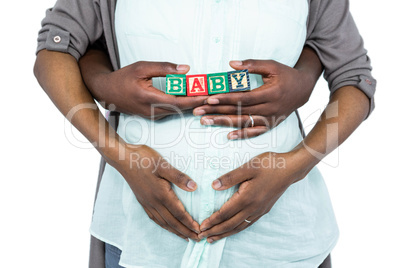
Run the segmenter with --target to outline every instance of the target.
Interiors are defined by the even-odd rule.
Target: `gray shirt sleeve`
[[[39,32],[38,41],[37,52],[44,49],[68,53],[75,57],[78,60],[86,51],[88,46],[100,38],[103,32],[102,24],[100,18],[100,10],[98,0],[58,0],[53,8],[46,10],[46,16],[42,21],[42,27]]]
[[[329,87],[331,94],[341,87],[350,85],[358,88],[364,92],[370,100],[370,114],[374,108],[374,95],[376,87],[376,81],[371,74],[372,67],[366,49],[365,51],[363,40],[359,33],[355,23],[349,10],[349,0],[311,0],[306,45],[315,50],[325,68],[324,73],[324,77],[328,82]]]

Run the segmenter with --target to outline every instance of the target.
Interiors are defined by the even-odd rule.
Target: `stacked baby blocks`
[[[166,75],[166,94],[175,95],[197,96],[204,95],[208,95],[250,90],[250,82],[248,69],[235,71],[218,73],[194,75]]]

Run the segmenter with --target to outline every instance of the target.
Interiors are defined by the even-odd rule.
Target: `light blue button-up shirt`
[[[125,267],[290,267],[305,268],[317,267],[332,250],[338,237],[338,230],[325,184],[317,169],[313,169],[306,178],[288,188],[269,213],[260,218],[257,222],[242,232],[211,244],[207,243],[205,239],[198,243],[193,241],[187,242],[163,229],[149,219],[122,176],[113,168],[107,164],[103,177],[97,199],[90,233],[99,239],[116,246],[122,250],[120,264]],[[230,71],[229,61],[247,59],[272,59],[293,67],[300,56],[305,41],[308,4],[306,0],[227,1],[215,0],[186,1],[138,0],[118,0],[116,12],[116,31],[122,68],[139,60],[152,61],[167,61],[191,66],[190,74],[201,74]],[[175,191],[189,213],[200,223],[223,205],[235,191],[237,186],[222,192],[213,190],[210,183],[218,177],[236,168],[253,157],[267,151],[284,152],[292,150],[302,139],[298,125],[298,121],[294,113],[276,128],[260,136],[245,140],[229,141],[225,135],[234,128],[201,125],[198,117],[187,113],[179,115],[172,115],[158,121],[152,121],[136,116],[121,114],[118,130],[119,135],[130,143],[147,145],[155,149],[171,164],[188,175],[198,183],[196,192],[188,193],[174,186]],[[251,74],[250,78],[252,90],[262,84],[261,76]],[[153,78],[154,87],[165,90],[165,78]]]

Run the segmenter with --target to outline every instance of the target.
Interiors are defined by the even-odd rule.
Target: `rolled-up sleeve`
[[[37,48],[36,53],[44,49],[68,53],[75,57],[78,60],[86,51],[88,47],[101,37],[103,32],[102,25],[100,18],[100,10],[98,0],[58,0],[53,8],[47,10],[46,15],[41,24],[42,26],[39,32]]]
[[[374,95],[376,88],[376,81],[372,76],[371,71],[372,69],[370,60],[364,47],[364,43],[349,10],[349,0],[312,0],[310,6],[310,14],[306,44],[316,51],[324,67],[324,77],[328,82],[329,88],[332,94],[338,89],[344,86],[355,86],[365,93],[370,100],[370,114],[374,108]]]

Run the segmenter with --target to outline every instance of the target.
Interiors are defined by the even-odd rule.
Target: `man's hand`
[[[322,71],[322,66],[315,52],[306,47],[303,52],[298,62],[294,68],[289,67],[272,60],[256,60],[234,61],[230,62],[231,67],[237,70],[248,69],[250,73],[261,74],[264,83],[262,86],[251,91],[222,94],[211,96],[207,99],[208,104],[197,108],[193,110],[194,115],[205,115],[201,119],[201,124],[208,125],[215,125],[237,127],[242,129],[233,131],[228,134],[228,139],[237,139],[250,138],[262,134],[278,125],[292,113],[307,102],[310,96],[316,82]],[[254,127],[252,127],[252,122],[249,115],[252,115],[254,122]],[[220,114],[218,115],[207,115],[208,114]]]
[[[203,104],[208,96],[187,97],[183,96],[175,96],[166,94],[152,85],[152,78],[157,77],[164,77],[168,74],[186,74],[190,68],[188,65],[180,65],[164,62],[148,62],[142,61],[134,63],[116,71],[112,71],[109,60],[103,52],[96,50],[90,50],[79,62],[83,78],[92,95],[104,108],[128,114],[140,115],[145,118],[154,119],[159,119],[171,114],[175,114],[181,111],[192,109]],[[152,107],[155,103],[158,106]]]
[[[294,153],[270,153],[260,154],[238,168],[222,176],[213,182],[212,187],[217,191],[225,190],[234,186],[240,184],[238,191],[216,212],[202,222],[201,227],[200,239],[207,238],[209,243],[240,232],[254,223],[261,217],[270,211],[272,207],[289,186],[295,181],[304,177],[309,172],[300,166],[299,161],[299,157]]]
[[[157,224],[184,239],[190,238],[191,240],[199,241],[197,234],[200,232],[198,223],[189,215],[171,187],[171,183],[173,183],[183,190],[191,192],[196,190],[197,186],[195,182],[185,174],[174,168],[154,150],[147,146],[127,145],[126,154],[126,161],[121,161],[115,166],[124,177],[135,195],[138,201],[143,207],[148,216]],[[144,159],[146,159],[147,166],[140,166],[144,163]],[[137,163],[132,159],[142,159]]]

